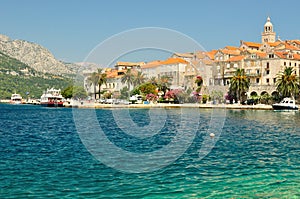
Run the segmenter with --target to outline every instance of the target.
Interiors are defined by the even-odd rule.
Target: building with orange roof
[[[248,42],[241,40],[240,43],[240,49],[247,50],[259,50],[262,45],[261,43],[252,42]]]
[[[300,48],[299,48],[296,46],[292,45],[287,42],[283,42],[281,43],[277,46],[275,48],[276,51],[290,51],[298,53],[300,53]]]
[[[159,60],[147,63],[140,67],[143,74],[148,78],[157,77],[168,76],[172,78],[171,87],[174,88],[184,88],[184,75],[185,69],[189,62],[181,58],[176,57],[172,57],[165,60]]]
[[[215,54],[219,51],[217,50],[212,50],[208,52],[206,52],[206,56],[211,60],[214,60]]]
[[[145,62],[122,62],[120,61],[115,64],[115,68],[119,69],[118,70],[130,69],[134,68],[132,69],[137,69],[141,67],[141,66],[145,64]]]
[[[291,45],[296,47],[300,48],[300,40],[287,40],[286,42]]]
[[[250,86],[248,95],[260,95],[267,93],[270,95],[274,95],[278,94],[276,90],[276,75],[286,67],[293,67],[298,76],[300,73],[300,40],[293,40],[281,41],[280,39],[276,40],[276,33],[274,32],[274,28],[269,16],[268,18],[261,35],[261,43],[245,41],[241,40],[239,49],[241,54],[230,53],[236,48],[229,47],[227,46],[217,51],[214,56],[214,62],[212,78],[213,78],[213,85],[220,85],[228,88],[230,81],[238,67],[244,69],[250,80]]]
[[[240,48],[235,46],[225,46],[223,49],[235,51],[236,50],[240,50]]]
[[[129,68],[140,71],[148,78],[155,77],[168,76],[172,77],[172,88],[182,88],[186,89],[190,88],[195,89],[195,76],[202,75],[204,82],[204,87],[211,91],[217,88],[227,93],[231,79],[238,68],[244,69],[250,80],[250,86],[248,96],[253,95],[261,95],[265,93],[272,95],[278,94],[276,90],[276,75],[286,67],[293,67],[296,73],[299,77],[300,71],[300,40],[289,40],[283,41],[279,39],[276,40],[276,33],[269,16],[263,28],[261,36],[261,43],[241,40],[239,47],[231,46],[226,46],[220,49],[207,52],[199,51],[191,52],[175,53],[169,58],[165,60],[157,60],[146,63],[144,62],[117,62],[114,69],[110,69],[106,70],[107,76],[107,85],[103,85],[103,89],[112,92],[119,92],[125,85],[121,83],[121,78]]]

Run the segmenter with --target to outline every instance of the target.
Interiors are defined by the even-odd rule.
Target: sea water
[[[205,157],[199,158],[199,150],[205,138],[212,116],[212,109],[188,109],[192,118],[194,113],[199,113],[199,123],[189,147],[174,161],[158,169],[148,172],[125,172],[118,168],[117,164],[123,165],[130,160],[125,159],[113,166],[105,164],[87,148],[77,130],[72,109],[62,108],[46,108],[28,105],[6,105],[0,104],[0,198],[169,198],[300,198],[300,112],[280,112],[256,110],[226,110],[223,127],[218,137],[212,138],[216,141],[214,147]],[[171,143],[174,139],[179,128],[189,129],[189,126],[179,125],[178,113],[181,109],[168,109],[163,126],[156,135],[140,139],[125,134],[114,119],[114,109],[96,109],[95,112],[99,123],[108,138],[117,147],[133,153],[151,153]],[[130,109],[129,114],[132,121],[142,127],[151,124],[149,113],[149,109]],[[86,109],[77,109],[76,113],[84,113]],[[176,149],[169,153],[175,153]]]

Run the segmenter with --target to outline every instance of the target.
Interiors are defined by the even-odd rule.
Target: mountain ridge
[[[76,72],[70,68],[63,62],[56,59],[52,53],[46,48],[36,43],[23,40],[19,39],[13,40],[8,37],[8,36],[0,34],[0,51],[7,55],[20,61],[26,64],[34,69],[39,72],[45,73],[49,73],[58,75],[73,74]]]

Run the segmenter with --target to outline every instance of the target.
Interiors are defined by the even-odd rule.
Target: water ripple
[[[211,115],[210,110],[192,110],[201,112],[199,128],[196,138],[188,150],[177,160],[172,164],[155,172],[140,174],[125,174],[108,167],[96,160],[84,147],[77,134],[70,109],[47,109],[35,106],[22,106],[0,105],[0,156],[0,198],[43,198],[47,197],[56,198],[300,198],[300,121],[299,112],[287,113],[268,111],[254,111],[228,110],[225,124],[220,138],[211,152],[201,160],[197,158]],[[111,110],[97,110],[99,121],[112,141],[117,145],[128,150],[141,153],[153,151],[169,143],[176,133],[177,121],[176,112],[170,111],[169,118],[161,132],[155,136],[142,141],[133,137],[123,134],[110,120],[111,116]],[[135,110],[131,113],[136,121],[139,115],[147,120],[147,113],[140,110]],[[146,121],[139,122],[139,126],[150,124]],[[126,164],[126,160],[122,160],[121,164]]]

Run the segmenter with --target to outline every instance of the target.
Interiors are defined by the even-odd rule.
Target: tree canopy
[[[250,86],[250,81],[248,77],[246,75],[244,69],[242,69],[238,68],[235,73],[235,75],[231,78],[230,85],[230,91],[235,92],[238,99],[239,100],[241,100],[241,95],[243,92],[247,92]]]
[[[295,70],[292,68],[294,67],[285,67],[284,70],[277,74],[276,81],[276,82],[277,91],[280,93],[281,97],[294,97],[299,94],[299,79],[295,73]]]

